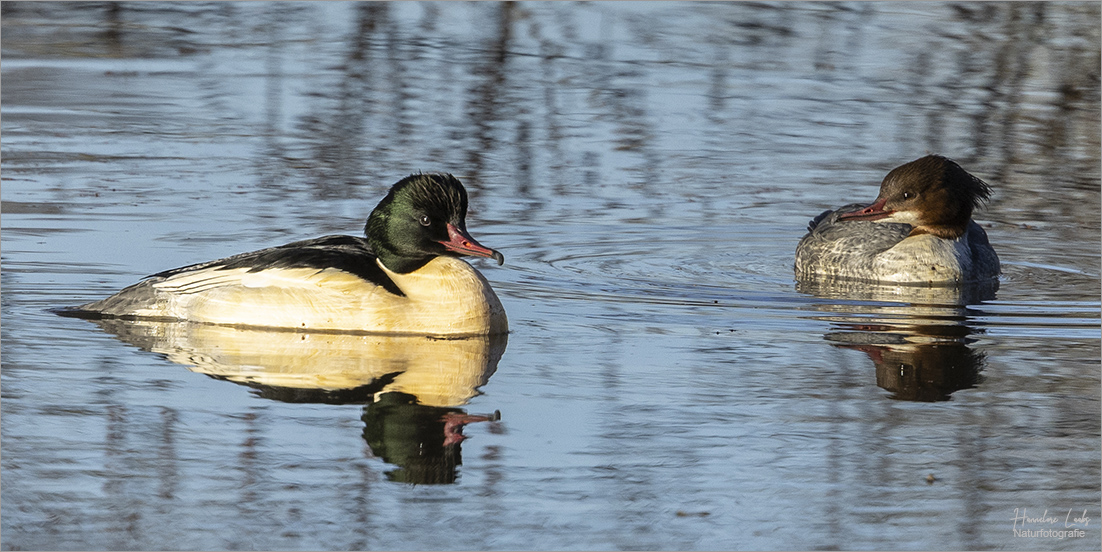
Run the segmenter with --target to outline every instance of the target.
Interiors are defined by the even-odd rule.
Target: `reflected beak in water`
[[[470,415],[456,412],[452,412],[444,415],[441,420],[445,422],[444,435],[445,435],[444,446],[454,445],[461,442],[466,438],[462,432],[463,428],[470,423],[483,422],[494,422],[499,421],[501,417],[499,411],[495,411],[493,415]]]
[[[877,199],[873,204],[858,210],[840,214],[837,220],[863,220],[872,221],[888,217],[895,213],[895,211],[885,209],[887,199]]]
[[[448,241],[440,242],[447,250],[464,255],[468,255],[489,258],[496,260],[500,266],[504,263],[504,257],[500,252],[484,247],[468,234],[465,229],[449,223],[447,224],[448,236]]]

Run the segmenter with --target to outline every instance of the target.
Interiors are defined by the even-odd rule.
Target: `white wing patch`
[[[173,294],[185,295],[202,293],[213,289],[231,286],[239,286],[250,289],[271,288],[315,288],[319,286],[361,286],[376,287],[353,274],[335,269],[297,268],[291,269],[267,269],[251,273],[246,267],[237,269],[206,269],[174,275],[162,281],[152,284],[154,288]]]
[[[153,284],[153,288],[176,294],[193,294],[224,286],[239,284],[242,276],[246,273],[247,269],[224,270],[205,269],[196,271],[183,273],[171,276],[162,281]]]

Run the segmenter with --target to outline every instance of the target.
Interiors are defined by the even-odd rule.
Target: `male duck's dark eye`
[[[419,219],[420,224],[427,227],[431,224],[431,220],[428,215],[421,215]]]

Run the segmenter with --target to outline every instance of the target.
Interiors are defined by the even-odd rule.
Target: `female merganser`
[[[851,204],[834,211],[825,211],[808,224],[809,233],[802,238],[796,250],[795,273],[799,280],[842,278],[895,283],[948,285],[996,278],[1000,272],[999,260],[983,229],[971,219],[972,210],[989,197],[990,189],[986,183],[967,172],[951,160],[941,156],[930,155],[895,168],[883,179],[877,199],[870,205]]]
[[[71,314],[96,318],[165,319],[222,324],[308,330],[353,331],[451,336],[507,333],[507,317],[497,296],[483,276],[457,256],[468,255],[491,258],[503,264],[503,255],[474,241],[464,226],[468,200],[463,184],[450,174],[415,174],[397,182],[369,216],[365,228],[366,238],[335,234],[161,272],[124,289],[109,298],[77,307]]]

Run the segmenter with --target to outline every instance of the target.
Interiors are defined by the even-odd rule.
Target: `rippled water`
[[[3,2],[2,92],[2,549],[1099,549],[1100,537],[1100,49],[1098,3],[671,4],[667,3],[185,3],[66,4]],[[354,233],[390,184],[416,170],[454,172],[471,192],[470,231],[483,243],[505,253],[505,266],[475,262],[499,293],[512,323],[507,343],[221,330],[183,324],[103,324],[55,316],[50,310],[97,299],[158,270],[329,233]],[[1005,268],[997,289],[946,290],[796,286],[791,257],[809,219],[824,209],[873,198],[885,172],[930,151],[950,155],[994,186],[994,198],[978,215]],[[1018,537],[1013,530],[1066,530],[1084,533]],[[1013,520],[1046,512],[1059,524]]]

